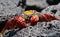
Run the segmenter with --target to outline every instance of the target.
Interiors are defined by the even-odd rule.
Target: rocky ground
[[[15,15],[19,15],[26,10],[31,9],[33,9],[39,11],[40,14],[41,13],[45,13],[43,14],[49,13],[53,14],[55,16],[60,18],[60,3],[58,1],[60,0],[54,0],[56,1],[52,0],[54,1],[49,1],[47,2],[47,0],[26,0],[26,2],[22,3],[22,0],[0,0],[0,21],[4,21],[8,19],[8,20],[13,17],[15,17]],[[54,20],[50,22],[43,22],[39,23],[35,26],[34,27],[30,26],[21,30],[19,28],[14,30],[6,30],[6,35],[5,33],[4,37],[59,37],[60,35],[60,21]],[[52,26],[48,28],[48,27],[45,26],[50,26],[50,25]],[[57,2],[59,3],[55,3],[55,1]],[[51,3],[47,3],[49,2],[51,2]],[[51,4],[52,2],[54,4]],[[23,0],[23,1],[24,1],[25,0]],[[26,3],[26,4],[25,5],[25,3]],[[29,6],[29,7],[28,8],[28,6]],[[39,7],[39,10],[38,9]],[[3,36],[2,35],[2,37],[3,37]]]

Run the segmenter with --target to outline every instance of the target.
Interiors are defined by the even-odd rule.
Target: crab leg
[[[49,21],[45,15],[41,13],[40,12],[40,17],[42,20],[43,21],[49,22],[47,21]]]
[[[4,34],[4,33],[7,28],[14,29],[15,27],[20,28],[25,28],[26,27],[26,23],[24,19],[22,17],[18,16],[14,17],[16,18],[11,19],[8,21],[7,22],[5,26],[2,30],[1,33]]]
[[[3,34],[8,27],[11,27],[12,27],[12,25],[10,26],[11,22],[13,19],[12,19],[8,21],[7,22],[3,28],[2,27],[1,33]]]
[[[54,20],[60,20],[60,18],[56,18],[56,17],[49,13],[48,12],[45,16],[51,20],[49,21]]]

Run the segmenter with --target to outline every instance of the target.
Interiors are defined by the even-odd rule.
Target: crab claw
[[[39,19],[37,15],[35,15],[31,17],[30,21],[30,25],[34,26],[35,25],[36,25]]]
[[[44,21],[48,22],[49,21],[45,15],[41,13],[40,14],[40,18],[43,22]]]
[[[16,28],[20,27],[18,28],[22,27],[22,28],[26,27],[25,19],[21,18],[23,17],[17,16],[9,20],[6,24],[8,27],[9,28],[11,28],[18,27]]]
[[[14,29],[15,27],[20,28],[25,28],[26,26],[25,19],[21,18],[23,17],[17,16],[13,18],[9,20],[8,20],[5,26],[2,30],[1,33],[3,34],[6,29],[11,28],[9,29]]]
[[[15,22],[17,27],[20,27],[25,28],[26,27],[26,23],[25,19],[19,16],[18,16],[14,18],[16,22]]]
[[[60,18],[58,18],[49,13],[47,13],[46,16],[50,21],[53,20],[60,20]]]
[[[22,27],[22,28],[26,27],[26,24],[25,19],[19,16],[17,16],[13,18],[10,22],[11,22],[10,26],[15,27]]]

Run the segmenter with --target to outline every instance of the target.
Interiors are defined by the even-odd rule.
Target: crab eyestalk
[[[39,17],[36,15],[35,15],[31,17],[30,21],[30,25],[34,26],[35,25],[36,25],[39,20]]]
[[[14,27],[21,28],[25,28],[26,26],[26,24],[25,19],[21,18],[23,17],[17,16],[13,18],[9,20],[8,20],[5,26],[2,30],[1,33],[4,34],[5,30],[9,28],[12,29],[16,28]]]

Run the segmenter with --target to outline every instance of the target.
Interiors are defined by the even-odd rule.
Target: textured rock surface
[[[59,33],[60,31],[59,31],[60,30],[60,21],[54,20],[50,22],[42,22],[42,23],[38,23],[37,25],[34,26],[34,27],[30,26],[21,30],[17,29],[14,31],[13,30],[8,31],[8,33],[5,35],[5,37],[10,36],[11,35],[11,37],[28,37],[31,36],[31,37],[36,37],[38,36],[41,37],[41,36],[57,36],[56,34]],[[51,24],[51,27],[49,28],[47,26],[49,26]],[[14,35],[11,35],[11,34],[14,34]],[[59,28],[59,29],[58,28]],[[58,36],[59,36],[59,35]]]
[[[0,20],[3,19],[4,16],[4,18],[8,16],[8,17],[11,16],[13,17],[15,14],[20,14],[22,10],[22,8],[21,7],[17,7],[17,5],[19,1],[20,0],[0,0],[0,16],[1,16]]]
[[[14,30],[9,29],[11,30],[6,30],[6,35],[5,33],[4,37],[41,37],[45,36],[50,37],[59,37],[60,35],[60,21],[54,20],[50,22],[43,22],[39,23],[38,21],[37,25],[36,25],[32,27],[33,26],[28,26],[28,27],[21,30],[19,28]],[[20,15],[22,11],[23,12],[25,10],[24,8],[23,10],[21,6],[17,7],[17,6],[19,2],[20,1],[22,0],[0,0],[0,21],[5,21],[7,19],[9,19],[13,17],[15,16],[13,15]],[[44,9],[40,12],[45,14],[47,13],[50,13],[56,16],[56,17],[60,17],[60,3],[56,5],[49,6],[47,2],[45,1],[47,0],[27,0],[26,3],[26,5],[33,6],[31,5],[36,5],[37,7],[46,8]],[[21,5],[22,5],[22,4],[21,3]],[[50,25],[51,25],[51,26],[50,27]],[[0,34],[0,36],[1,36],[1,35]],[[5,19],[4,19],[4,18],[5,18]]]
[[[39,7],[42,7],[43,8],[48,6],[48,3],[47,5],[46,0],[27,0],[26,4],[32,6],[30,5],[35,5]]]
[[[60,7],[59,6],[60,4],[56,5],[49,6],[40,12],[45,14],[47,13],[50,13],[56,16],[56,17],[60,17]],[[59,8],[58,9],[58,7],[59,7]]]
[[[15,11],[19,10],[22,10],[16,7],[17,2],[14,3],[14,1],[6,0],[1,0],[0,3],[0,9],[1,13],[0,11],[1,14],[0,15],[4,16],[3,15],[5,16],[8,15],[15,13],[18,13]],[[18,1],[19,0],[17,0],[17,1]],[[16,4],[15,5],[15,3],[16,3]],[[16,9],[17,9],[17,10],[16,10]]]

